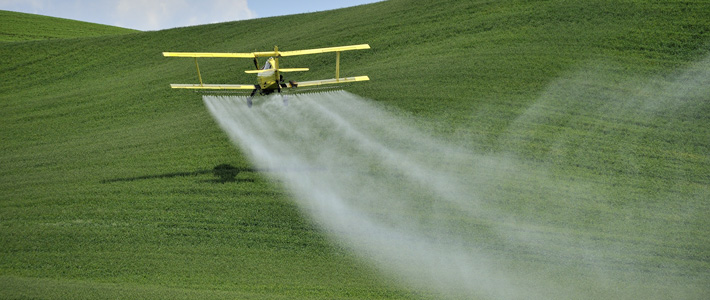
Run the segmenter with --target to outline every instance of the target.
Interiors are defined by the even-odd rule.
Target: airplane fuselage
[[[280,91],[281,87],[286,87],[283,83],[283,78],[278,69],[278,59],[276,58],[270,57],[265,64],[261,71],[257,74],[257,78],[259,89],[261,94],[269,94],[275,91]]]

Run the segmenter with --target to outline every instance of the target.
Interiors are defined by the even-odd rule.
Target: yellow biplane
[[[251,94],[247,99],[248,104],[251,108],[253,95],[258,94],[265,95],[275,92],[281,93],[283,89],[311,87],[323,85],[336,84],[369,80],[369,76],[340,77],[340,51],[371,49],[368,44],[355,45],[290,51],[279,51],[276,45],[273,51],[244,53],[211,53],[189,52],[163,52],[164,57],[194,57],[198,76],[199,84],[171,84],[171,88],[184,89],[211,90],[252,90]],[[250,74],[257,74],[258,84],[207,84],[203,83],[198,64],[196,58],[252,58],[256,69],[244,71]],[[304,71],[308,71],[308,68],[279,68],[279,57],[327,53],[336,52],[335,78],[331,79],[296,82],[292,81],[285,82],[281,73]],[[259,68],[258,58],[268,57],[263,67]]]

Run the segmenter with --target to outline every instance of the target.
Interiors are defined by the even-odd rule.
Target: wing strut
[[[203,83],[199,68],[199,66],[197,62],[197,57],[194,58],[197,71],[198,75],[199,83],[200,81],[200,86],[203,86]]]
[[[339,76],[340,55],[340,51],[336,51],[336,69],[335,76],[336,82],[338,82],[340,77]]]

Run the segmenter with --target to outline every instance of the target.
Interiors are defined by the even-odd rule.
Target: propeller
[[[259,69],[258,61],[256,57],[255,56],[253,61],[256,69],[256,70],[260,70]]]

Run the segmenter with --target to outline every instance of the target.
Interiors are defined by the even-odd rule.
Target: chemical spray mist
[[[211,114],[236,145],[240,147],[258,168],[292,170],[269,173],[285,185],[304,212],[314,218],[326,233],[387,274],[401,279],[403,283],[452,297],[504,299],[573,299],[609,297],[664,297],[665,293],[645,288],[665,279],[660,274],[637,260],[642,254],[635,252],[627,242],[604,241],[604,234],[625,225],[623,220],[579,228],[579,218],[605,211],[593,205],[595,198],[610,196],[591,182],[560,179],[534,163],[525,162],[509,153],[480,154],[423,134],[401,118],[378,107],[372,101],[344,91],[289,96],[289,106],[283,105],[281,96],[262,97],[249,109],[245,97],[204,96],[204,101]],[[536,120],[546,120],[544,108],[571,88],[560,80],[512,125],[506,136],[518,141],[517,134]],[[706,87],[707,76],[701,83],[682,89],[686,93],[703,94],[697,90]],[[565,95],[567,101],[586,102],[589,95]],[[624,102],[628,95],[608,96]],[[561,148],[571,141],[561,140],[556,145]],[[646,111],[657,108],[645,101]],[[667,265],[667,270],[678,270],[679,266]],[[606,111],[608,107],[601,105],[593,109]]]

